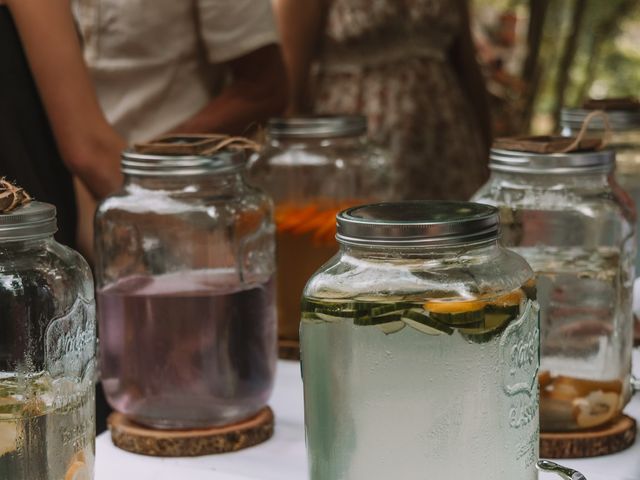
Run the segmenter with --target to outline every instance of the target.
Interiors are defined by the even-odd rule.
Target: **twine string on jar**
[[[0,213],[4,214],[12,211],[21,206],[28,204],[33,198],[22,188],[8,181],[4,177],[0,179]]]
[[[559,151],[559,153],[567,153],[578,149],[581,143],[588,131],[588,128],[594,118],[601,117],[604,125],[604,131],[600,143],[596,149],[600,150],[606,147],[611,142],[612,131],[608,115],[604,110],[594,110],[586,116],[578,133],[574,140],[566,147]]]
[[[138,153],[149,154],[172,155],[198,155],[202,156],[213,155],[226,149],[247,150],[255,152],[260,150],[260,144],[248,138],[240,136],[231,136],[224,134],[172,134],[159,137],[143,143],[138,143],[134,145],[134,150]]]
[[[246,150],[257,152],[261,148],[260,144],[245,137],[235,136],[231,136],[221,140],[216,144],[206,149],[201,152],[202,155],[209,155],[214,154],[228,148]]]

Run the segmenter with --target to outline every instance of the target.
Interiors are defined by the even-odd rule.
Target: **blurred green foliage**
[[[525,94],[534,96],[533,120],[534,130],[552,130],[556,126],[559,98],[568,106],[578,106],[589,97],[598,98],[628,96],[640,97],[640,0],[549,0],[544,24],[538,64],[540,77],[539,85]],[[502,11],[515,11],[526,32],[531,4],[541,0],[472,0],[472,7],[477,15],[484,8],[491,8]],[[572,34],[577,38],[575,53],[566,54],[568,40]],[[558,78],[562,62],[569,65],[566,81]],[[580,25],[574,22],[577,8],[583,8]],[[520,40],[526,43],[526,34]]]

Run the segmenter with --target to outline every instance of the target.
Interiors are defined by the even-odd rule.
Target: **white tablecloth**
[[[275,390],[271,403],[276,416],[276,429],[274,437],[264,444],[235,453],[195,458],[163,459],[130,454],[114,447],[107,432],[97,438],[96,480],[303,480],[307,478],[306,456],[304,440],[302,385],[298,362],[279,362]],[[640,480],[640,440],[632,448],[614,455],[582,460],[564,460],[559,462],[579,470],[590,480]],[[640,419],[640,398],[636,397],[627,408],[627,413]],[[640,353],[634,352],[634,365],[640,366]],[[556,476],[543,475],[540,480],[559,480]]]

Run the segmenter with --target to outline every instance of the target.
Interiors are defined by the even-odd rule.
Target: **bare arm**
[[[283,50],[289,81],[290,90],[289,101],[289,111],[293,113],[308,113],[311,109],[311,98],[309,84],[309,76],[312,63],[318,52],[325,23],[329,0],[272,0],[282,38]]]
[[[82,180],[96,198],[101,198],[119,187],[122,180],[119,166],[119,153],[125,146],[125,142],[108,124],[99,105],[87,70],[84,64],[68,0],[5,0],[15,22],[59,149],[64,162],[68,169]]]
[[[193,117],[172,129],[173,132],[215,132],[235,134],[245,134],[254,123],[263,121],[272,116],[281,114],[286,105],[287,80],[280,48],[274,44],[259,49],[246,55],[228,62],[232,76],[232,82],[220,95],[215,98]]]
[[[461,33],[453,45],[451,52],[451,62],[457,74],[464,93],[471,106],[484,142],[487,154],[492,142],[491,123],[488,96],[484,79],[476,58],[476,52],[471,33],[468,3],[464,0],[457,0],[463,12],[463,24],[461,28]]]

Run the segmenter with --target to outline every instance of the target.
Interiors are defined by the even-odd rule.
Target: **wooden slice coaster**
[[[601,428],[577,432],[555,433],[540,433],[540,458],[584,458],[611,454],[624,450],[633,445],[636,435],[636,420],[623,414],[619,419]]]
[[[300,361],[300,345],[298,340],[279,339],[279,358],[285,360],[293,360]]]
[[[162,457],[187,457],[231,452],[247,448],[261,443],[272,437],[274,430],[274,416],[272,411],[269,407],[265,407],[255,416],[242,422],[226,426],[197,430],[157,430],[145,427],[130,421],[121,413],[112,413],[107,420],[113,443],[119,448],[134,453]]]

